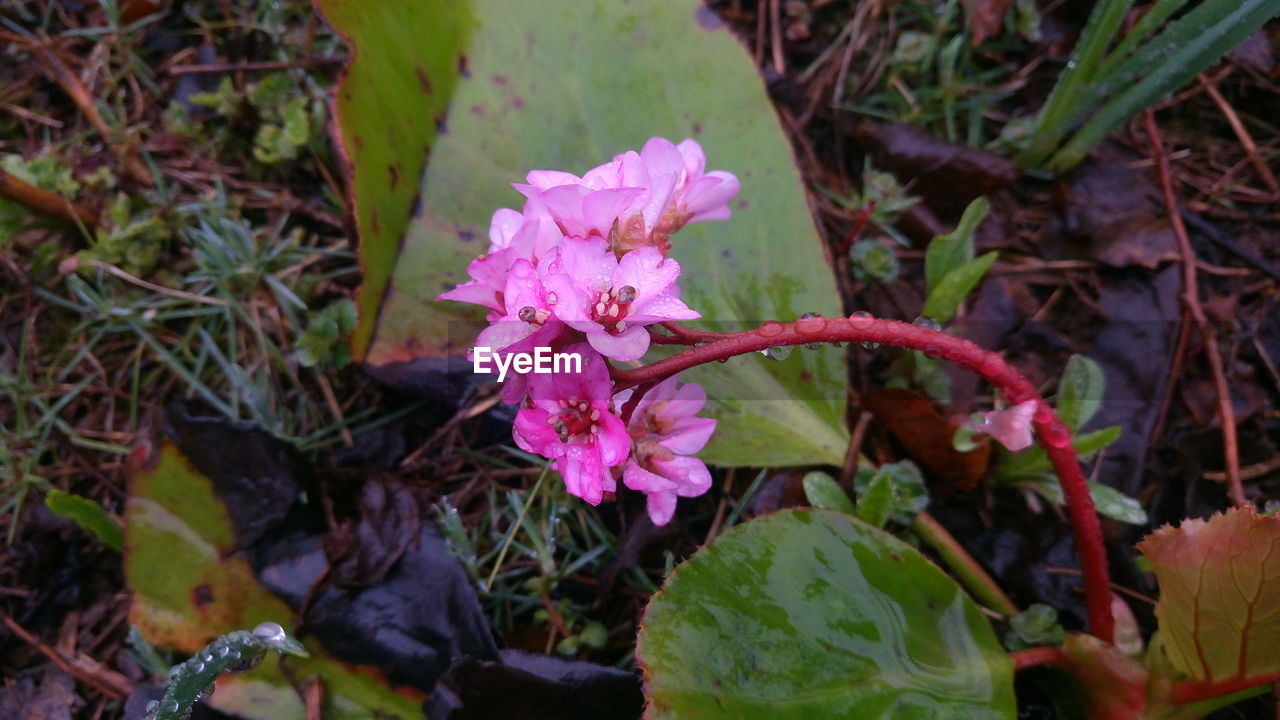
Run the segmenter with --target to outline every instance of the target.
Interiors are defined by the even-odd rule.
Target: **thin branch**
[[[1106,556],[1099,521],[1078,457],[1073,447],[1071,432],[1031,383],[998,354],[983,349],[969,341],[932,329],[895,320],[878,319],[858,313],[848,318],[803,318],[788,324],[768,322],[756,329],[716,336],[715,340],[635,369],[613,369],[612,374],[617,390],[661,380],[692,367],[774,347],[836,342],[871,342],[919,350],[930,356],[942,358],[977,373],[1002,392],[1011,405],[1036,400],[1033,424],[1039,441],[1059,477],[1070,514],[1083,572],[1091,633],[1109,643],[1113,641],[1114,627]]]
[[[1237,136],[1248,157],[1249,161],[1253,166],[1261,179],[1275,196],[1280,196],[1280,184],[1266,163],[1261,157],[1258,148],[1251,135],[1235,111],[1218,89],[1216,83],[1202,72],[1198,77],[1200,83],[1211,98],[1219,108]]]
[[[0,168],[0,196],[25,207],[37,214],[76,225],[82,225],[90,231],[97,227],[97,218],[95,213],[57,194],[29,184]]]
[[[67,94],[89,122],[108,144],[121,162],[127,174],[136,182],[149,186],[153,180],[146,166],[123,142],[120,133],[113,130],[107,123],[98,110],[94,97],[75,74],[62,61],[50,46],[44,43],[32,42],[28,45],[49,75]]]
[[[1205,341],[1205,346],[1216,388],[1221,419],[1228,491],[1234,505],[1252,507],[1245,495],[1241,475],[1234,409],[1223,361],[1218,346],[1216,332],[1207,320],[1199,300],[1196,258],[1180,213],[1173,188],[1172,174],[1161,134],[1153,112],[1149,110],[1145,114],[1145,124],[1157,165],[1159,178],[1168,216],[1178,242],[1182,257],[1183,277],[1183,303]]]

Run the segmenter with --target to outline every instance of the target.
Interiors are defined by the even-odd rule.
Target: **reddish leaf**
[[[991,449],[984,438],[971,452],[959,452],[953,448],[952,439],[960,421],[943,419],[924,395],[914,391],[899,389],[884,389],[863,394],[861,401],[863,406],[899,441],[910,456],[934,475],[966,491],[973,490],[986,470]]]
[[[966,0],[966,5],[973,46],[977,46],[989,39],[999,35],[1003,25],[1003,19],[1007,11],[1012,5],[1015,0]]]
[[[1280,542],[1280,517],[1262,517],[1250,508],[1234,508],[1206,520],[1188,519],[1177,528],[1162,526],[1137,546],[1149,561],[1160,584],[1161,596],[1156,612],[1165,650],[1171,664],[1198,684],[1237,690],[1280,673]]]

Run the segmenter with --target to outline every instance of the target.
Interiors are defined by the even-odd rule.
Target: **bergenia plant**
[[[597,505],[623,488],[645,494],[648,517],[659,526],[673,519],[679,497],[699,497],[713,484],[707,465],[697,457],[717,429],[715,419],[700,416],[709,401],[704,388],[678,380],[684,369],[780,347],[845,342],[894,345],[977,372],[1000,392],[1004,408],[974,414],[963,432],[987,434],[1013,452],[1037,443],[1057,476],[1073,525],[1085,589],[1090,634],[1068,633],[1062,647],[1031,647],[1006,655],[974,601],[915,549],[847,513],[847,498],[817,510],[783,511],[726,532],[675,570],[647,609],[637,645],[652,717],[754,717],[782,702],[799,714],[854,708],[876,716],[929,714],[941,707],[968,717],[1012,717],[1012,670],[1053,663],[1086,680],[1091,718],[1194,718],[1280,677],[1280,668],[1256,640],[1276,631],[1275,613],[1258,622],[1253,610],[1274,599],[1280,575],[1272,549],[1280,540],[1276,523],[1246,511],[1208,525],[1158,532],[1144,547],[1163,583],[1175,583],[1158,609],[1171,666],[1153,649],[1142,663],[1133,656],[1144,648],[1131,612],[1111,591],[1097,512],[1073,442],[1073,431],[1088,418],[1074,382],[1058,393],[1064,421],[1028,380],[998,355],[928,324],[879,319],[859,310],[841,319],[805,314],[791,322],[767,321],[756,328],[734,333],[708,332],[681,324],[701,317],[680,295],[679,230],[691,222],[726,219],[739,182],[727,172],[706,172],[702,149],[690,139],[678,144],[654,137],[639,153],[627,152],[580,176],[558,171],[533,171],[516,189],[526,197],[522,212],[504,208],[493,215],[488,253],[469,265],[470,279],[439,297],[485,306],[489,323],[476,340],[497,361],[504,399],[519,406],[512,432],[519,447],[547,458],[573,495]],[[1216,553],[1223,577],[1251,577],[1241,603],[1247,616],[1235,660],[1207,663],[1194,609],[1199,600],[1182,575],[1204,577],[1206,558]],[[970,289],[995,257],[973,258],[970,243],[945,239],[931,247],[925,269],[940,288],[943,268],[960,268]],[[964,293],[931,293],[925,315],[942,322],[953,314]],[[883,673],[916,651],[931,662],[929,674],[903,670],[885,690]],[[1239,544],[1256,535],[1257,563],[1229,563]],[[653,344],[687,346],[681,351],[637,367]],[[724,578],[753,578],[751,594],[721,592]],[[527,356],[545,350],[565,360],[542,369]],[[1203,605],[1200,613],[1225,627],[1217,606]],[[920,517],[912,529],[928,538],[933,521]],[[881,483],[882,501],[893,503],[893,483]],[[777,617],[790,617],[787,633],[778,631]],[[985,205],[965,214],[974,226]],[[828,496],[843,492],[831,481]]]

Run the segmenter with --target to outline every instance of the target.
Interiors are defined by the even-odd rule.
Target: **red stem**
[[[1014,664],[1015,671],[1046,664],[1062,666],[1067,665],[1069,658],[1062,649],[1055,647],[1034,647],[1010,653],[1010,656]]]
[[[1107,561],[1098,517],[1072,442],[1072,434],[1030,382],[998,354],[983,349],[969,341],[937,330],[902,322],[855,314],[849,318],[803,318],[791,323],[768,322],[757,329],[734,333],[695,333],[708,342],[639,368],[612,371],[617,391],[644,383],[658,382],[691,367],[773,347],[823,342],[871,342],[919,350],[929,356],[943,358],[977,373],[1000,390],[1012,405],[1035,399],[1037,408],[1032,421],[1039,441],[1059,477],[1072,523],[1084,580],[1089,623],[1092,634],[1108,643],[1113,642],[1114,629]]]
[[[1172,693],[1173,700],[1179,704],[1186,704],[1223,696],[1261,685],[1280,681],[1280,670],[1249,678],[1228,680],[1219,682],[1203,681],[1185,681],[1177,683],[1173,686]]]

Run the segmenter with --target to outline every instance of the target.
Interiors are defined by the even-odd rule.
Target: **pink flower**
[[[503,298],[508,291],[509,274],[515,262],[522,259],[534,265],[560,243],[563,236],[545,208],[536,202],[529,201],[523,213],[507,208],[498,209],[492,217],[489,234],[490,244],[488,253],[471,262],[466,270],[471,279],[438,296],[436,300],[450,300],[480,305],[490,309],[488,320],[493,322],[509,314]]]
[[[490,313],[491,324],[478,334],[476,346],[492,348],[496,352],[530,352],[536,346],[546,346],[559,334],[562,327],[554,318],[553,308],[555,296],[548,292],[544,284],[546,269],[554,265],[554,260],[538,268],[526,259],[518,259],[510,266],[502,295],[503,301],[499,316],[494,318],[495,313]]]
[[[527,380],[529,394],[525,407],[519,410],[514,425],[514,439],[521,448],[554,460],[551,466],[564,476],[568,492],[594,505],[599,504],[605,491],[616,491],[616,484],[609,469],[624,462],[629,454],[630,440],[626,427],[610,408],[612,383],[604,359],[583,342],[567,347],[565,352],[579,354],[582,359],[582,372],[575,374],[530,374]]]
[[[671,235],[690,222],[729,219],[728,202],[739,192],[740,184],[732,174],[721,171],[705,172],[705,157],[700,146],[694,140],[685,140],[677,146],[664,138],[650,138],[639,153],[631,151],[618,155],[610,162],[588,171],[581,177],[558,171],[532,171],[527,177],[527,184],[514,186],[527,197],[542,199],[566,235],[581,237],[599,236],[608,239],[612,249],[620,254],[640,247],[655,246],[664,251],[669,248]]]
[[[584,333],[592,347],[609,358],[620,361],[636,360],[646,352],[651,338],[644,326],[664,321],[693,319],[701,317],[670,291],[680,272],[679,265],[656,248],[646,247],[627,252],[620,261],[602,239],[565,238],[559,261],[545,281],[549,296],[554,296],[555,315],[574,329]]]
[[[1017,451],[1027,448],[1032,444],[1031,423],[1037,404],[1035,400],[1030,400],[1001,410],[980,413],[966,422],[966,426],[972,430],[990,435],[1011,451]]]
[[[629,425],[634,451],[623,472],[623,482],[628,488],[646,493],[648,514],[656,525],[665,525],[673,515],[678,497],[693,497],[705,493],[711,486],[711,476],[705,464],[692,455],[703,448],[715,430],[715,419],[695,417],[706,403],[706,392],[697,384],[687,384],[678,387],[674,376],[656,386],[641,398],[633,412]],[[629,389],[615,398],[620,407],[631,395]]]

